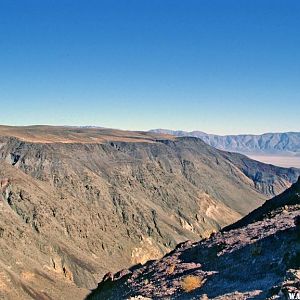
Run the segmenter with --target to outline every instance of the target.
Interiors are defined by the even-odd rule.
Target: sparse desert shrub
[[[203,278],[202,278],[198,276],[189,275],[182,279],[181,285],[182,289],[186,292],[190,292],[202,286],[203,284]]]
[[[298,269],[300,268],[300,252],[298,251],[294,253],[293,253],[291,257],[290,256],[287,263],[289,268],[293,268]]]
[[[216,244],[216,247],[217,253],[220,252],[226,248],[226,243],[224,242],[218,242],[220,243]]]
[[[171,264],[168,268],[167,270],[167,274],[169,275],[173,274],[174,271],[176,266],[175,264]]]
[[[251,249],[251,255],[253,256],[257,256],[261,255],[262,250],[262,246],[259,244],[254,244]]]

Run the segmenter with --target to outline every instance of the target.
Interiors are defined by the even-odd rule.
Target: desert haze
[[[293,167],[300,168],[300,155],[272,155],[264,154],[266,155],[260,154],[248,154],[249,157],[255,160],[257,160],[265,163],[270,164],[276,165],[284,167]]]
[[[177,131],[164,129],[155,129],[149,131],[152,132],[167,134],[180,137],[184,136],[197,137],[201,139],[208,144],[221,150],[235,152],[244,154],[254,159],[270,164],[286,167],[300,167],[300,132],[267,133],[259,135],[239,134],[241,135],[227,135],[223,136],[205,133],[201,131],[193,131],[189,132],[178,130]]]

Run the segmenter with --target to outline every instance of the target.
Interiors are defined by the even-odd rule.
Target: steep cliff
[[[89,295],[88,300],[133,299],[213,299],[217,300],[268,299],[295,299],[299,298],[300,275],[300,180],[283,194],[268,201],[262,206],[237,223],[214,235],[197,243],[187,242],[179,245],[171,252],[159,260],[149,262],[143,266],[135,266],[130,269],[104,277],[98,288]]]

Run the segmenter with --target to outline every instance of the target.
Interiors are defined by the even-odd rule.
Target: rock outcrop
[[[196,243],[187,242],[179,246],[161,259],[156,261],[149,261],[146,265],[133,267],[124,276],[116,278],[109,282],[103,281],[87,298],[88,300],[133,299],[179,299],[213,299],[217,300],[234,299],[295,299],[299,296],[300,282],[300,229],[299,225],[300,215],[300,178],[289,190],[269,201],[240,221],[220,232],[213,235],[209,238]]]

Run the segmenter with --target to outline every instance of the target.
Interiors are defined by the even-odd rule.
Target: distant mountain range
[[[300,155],[300,132],[272,133],[267,133],[260,135],[228,135],[224,136],[209,134],[199,131],[193,131],[189,132],[183,131],[176,131],[165,129],[155,129],[149,131],[154,133],[167,134],[173,135],[179,137],[196,137],[201,139],[208,144],[218,149],[232,152],[249,153],[281,154],[288,155]]]

